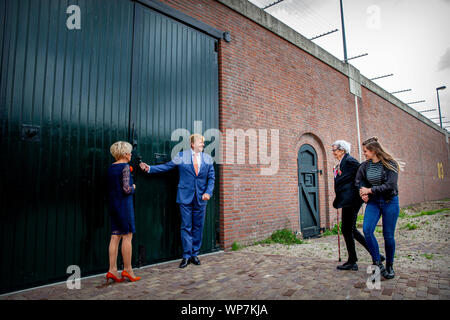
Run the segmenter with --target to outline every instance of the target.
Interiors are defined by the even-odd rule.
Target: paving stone
[[[427,292],[425,291],[417,291],[416,296],[420,298],[426,298],[427,296]]]
[[[381,290],[367,288],[367,275],[365,271],[370,264],[358,263],[361,269],[356,272],[341,272],[337,270],[335,261],[316,258],[301,259],[293,257],[236,251],[238,252],[224,252],[203,256],[201,266],[190,265],[180,271],[177,262],[151,266],[135,270],[137,275],[142,276],[142,280],[135,283],[115,283],[105,286],[104,275],[83,280],[81,290],[68,290],[65,284],[46,287],[0,297],[0,300],[9,300],[66,299],[70,300],[87,299],[95,300],[112,299],[158,299],[162,300],[173,299],[181,300],[200,299],[228,299],[233,300],[250,299],[300,300],[307,299],[355,300],[406,300],[415,299],[450,300],[449,273],[441,270],[432,270],[404,269],[391,280],[381,279]]]
[[[410,300],[416,299],[416,294],[414,293],[410,293],[408,292],[404,294],[404,298]]]
[[[407,286],[410,287],[416,287],[417,284],[416,281],[411,280],[407,282]]]
[[[404,289],[408,286],[404,283],[401,283],[397,284],[396,288]]]
[[[386,288],[382,290],[382,295],[391,296],[393,293],[393,289],[390,289]]]
[[[403,300],[404,298],[404,296],[403,295],[398,293],[394,293],[392,296],[392,300]]]
[[[293,289],[290,289],[288,290],[281,295],[289,297],[297,291]]]
[[[428,294],[433,295],[439,295],[440,291],[438,288],[432,287],[428,287]]]

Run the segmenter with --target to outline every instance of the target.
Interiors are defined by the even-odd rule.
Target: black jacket
[[[394,171],[387,168],[383,165],[382,176],[382,181],[381,185],[377,186],[372,186],[367,180],[366,176],[368,165],[368,161],[364,161],[360,166],[356,175],[355,184],[358,190],[362,187],[367,187],[372,189],[372,195],[381,195],[385,201],[390,201],[394,197],[398,195],[398,173]],[[396,164],[392,163],[394,166]]]
[[[349,207],[354,206],[361,205],[363,202],[359,195],[359,190],[354,184],[356,175],[359,167],[360,166],[359,162],[348,154],[345,154],[340,163],[340,168],[341,174],[338,173],[335,179],[334,187],[336,196],[333,202],[333,207],[336,208]]]

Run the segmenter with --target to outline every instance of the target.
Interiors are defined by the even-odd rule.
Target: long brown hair
[[[370,151],[375,153],[377,157],[381,160],[383,165],[387,168],[398,173],[400,168],[399,164],[395,158],[386,151],[378,141],[378,137],[374,136],[374,137],[368,139],[363,142],[362,145],[364,146]]]

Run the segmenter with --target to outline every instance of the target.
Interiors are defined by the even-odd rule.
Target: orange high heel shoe
[[[141,279],[141,277],[136,277],[134,278],[129,275],[124,269],[121,274],[123,278],[123,279],[128,278],[129,280],[129,281],[133,282],[137,281]]]
[[[119,279],[119,278],[114,275],[113,273],[109,272],[106,275],[107,284],[109,283],[109,279],[111,279],[115,282],[119,282],[119,283],[125,280],[124,278]]]

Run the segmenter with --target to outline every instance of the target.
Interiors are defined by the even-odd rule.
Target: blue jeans
[[[378,243],[374,235],[375,228],[381,216],[382,217],[383,231],[383,235],[385,243],[386,263],[392,264],[394,260],[395,248],[395,241],[394,236],[396,224],[398,219],[400,210],[398,196],[393,197],[389,202],[385,201],[381,196],[370,195],[372,196],[367,204],[364,215],[363,230],[368,247],[373,260],[374,261],[380,261],[380,256]]]

